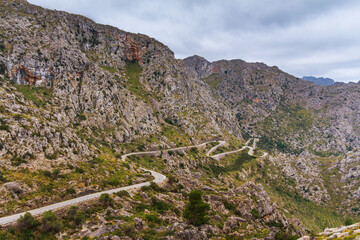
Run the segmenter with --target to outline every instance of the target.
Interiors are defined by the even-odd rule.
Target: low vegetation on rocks
[[[337,237],[344,239],[358,239],[358,229],[352,223],[360,221],[360,190],[358,185],[360,176],[360,123],[359,119],[360,85],[355,83],[321,86],[302,80],[262,63],[249,63],[239,60],[209,62],[202,57],[194,56],[179,61],[167,46],[145,35],[129,33],[110,26],[100,25],[85,17],[46,9],[32,5],[24,0],[0,0],[0,218],[6,216],[96,192],[150,181],[155,178],[144,168],[163,174],[168,179],[164,182],[113,194],[103,194],[98,198],[35,216],[27,213],[16,222],[0,227],[0,239],[220,239],[294,239],[306,235],[321,239],[336,233],[316,235],[327,227],[347,225]],[[242,149],[241,150],[215,159],[216,154]],[[147,154],[131,155],[123,159],[124,153],[151,152]],[[208,155],[209,150],[221,142],[226,142]]]

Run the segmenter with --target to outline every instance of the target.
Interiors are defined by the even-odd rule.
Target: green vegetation
[[[127,63],[126,68],[126,75],[128,78],[128,80],[126,84],[127,89],[133,94],[144,101],[145,102],[150,104],[149,95],[144,89],[141,84],[139,79],[142,71],[141,66],[137,63]]]
[[[207,223],[210,220],[207,216],[210,209],[210,206],[202,201],[202,192],[201,192],[197,190],[194,190],[189,193],[189,202],[186,206],[183,215],[185,219],[189,220],[190,223],[196,226]]]
[[[134,173],[127,162],[120,161],[110,154],[100,154],[97,158],[87,162],[80,162],[76,167],[70,164],[66,165],[53,165],[54,169],[51,171],[29,171],[22,169],[18,171],[12,171],[5,168],[1,169],[1,177],[0,182],[7,181],[15,181],[22,182],[31,187],[35,184],[39,187],[33,191],[23,193],[20,200],[11,202],[13,204],[0,204],[0,207],[10,214],[17,208],[21,208],[25,206],[27,201],[37,198],[47,199],[51,197],[53,201],[59,201],[73,198],[76,193],[80,194],[86,187],[90,186],[88,182],[91,182],[91,189],[106,190],[104,189],[130,185],[135,178],[143,176],[141,173]],[[22,156],[14,156],[10,160],[12,165],[17,166],[27,161],[34,156],[26,155]],[[45,201],[43,204],[47,204]]]
[[[345,223],[344,221],[345,226],[348,226],[354,224],[354,222],[351,218],[347,217],[349,218],[346,218]]]
[[[303,153],[303,149],[295,149],[293,148],[287,143],[283,140],[281,139],[277,139],[271,138],[263,134],[257,143],[258,148],[265,150],[267,152],[274,152],[275,148],[276,149],[281,152],[286,153],[296,154],[296,155],[301,153],[302,151]]]
[[[3,42],[0,42],[0,51],[3,52],[4,52],[6,47],[5,46]]]
[[[44,213],[41,220],[41,224],[40,227],[43,232],[53,233],[57,233],[61,231],[63,229],[63,225],[62,223],[55,214],[51,211],[48,211]]]
[[[112,206],[114,205],[114,201],[110,196],[109,194],[105,193],[103,195],[102,193],[100,197],[99,198],[99,202],[104,206]]]
[[[208,77],[201,79],[209,85],[211,89],[216,89],[218,86],[222,81],[222,77],[217,74],[214,73],[212,74]]]
[[[264,132],[258,143],[258,147],[267,151],[268,152],[274,152],[275,148],[281,152],[295,154],[300,154],[304,149],[296,149],[292,147],[284,140],[287,136],[297,134],[299,140],[306,141],[306,139],[312,131],[310,131],[315,121],[315,117],[314,110],[302,108],[301,104],[285,105],[283,104],[272,114],[264,119],[264,121],[256,126],[259,130]]]
[[[126,197],[130,197],[130,195],[128,191],[124,190],[117,192],[116,195],[123,198]]]
[[[285,232],[279,232],[275,234],[275,240],[295,240],[299,238],[299,236],[291,236],[289,233]]]
[[[83,211],[79,210],[79,208],[75,206],[71,206],[67,213],[67,219],[72,222],[73,222],[74,226],[79,226],[85,221],[86,217],[85,213]]]
[[[241,170],[244,166],[245,163],[249,163],[256,159],[256,157],[250,156],[245,150],[239,153],[233,154],[232,154],[222,159],[222,162],[228,163],[228,165],[222,166],[215,164],[210,164],[209,167],[216,176],[220,174],[228,173],[229,172]]]
[[[36,230],[39,224],[39,222],[28,212],[26,213],[18,219],[17,224],[16,226],[19,232],[23,233],[30,232]]]
[[[169,210],[170,209],[170,205],[167,203],[163,201],[156,198],[157,197],[152,197],[151,200],[151,209],[155,211],[155,212],[162,213],[163,213]]]
[[[128,157],[131,162],[134,162],[139,164],[139,165],[144,167],[150,169],[164,170],[165,168],[164,160],[160,157],[155,157],[147,155],[139,156],[133,155]]]
[[[0,128],[0,130],[6,131],[10,131],[10,126],[4,123],[1,123]]]
[[[46,104],[50,99],[52,95],[52,90],[44,87],[34,87],[27,85],[15,85],[18,91],[22,93],[26,100],[31,101],[38,107],[44,107]]]
[[[0,64],[0,74],[3,75],[6,73],[6,67],[2,64]]]
[[[160,133],[164,136],[169,140],[174,143],[178,146],[185,146],[190,144],[190,137],[185,134],[180,132],[178,129],[173,126],[169,126],[163,126],[163,131]]]
[[[289,212],[283,212],[287,217],[296,218],[300,220],[304,225],[308,229],[314,233],[323,231],[327,227],[335,227],[343,225],[347,217],[345,214],[338,213],[337,210],[336,205],[330,204],[319,205],[309,200],[302,197],[294,188],[294,183],[292,180],[285,177],[278,179],[269,179],[267,173],[277,171],[269,167],[270,163],[266,163],[263,167],[258,169],[256,176],[257,181],[261,182],[273,201],[278,203],[281,209],[285,209]],[[358,216],[357,218],[358,222],[360,219]]]
[[[343,153],[339,152],[327,151],[323,152],[314,150],[312,150],[312,153],[317,156],[322,157],[338,156],[339,156]]]
[[[0,181],[4,183],[8,181],[7,180],[1,171],[0,172]]]
[[[107,71],[111,73],[115,73],[119,70],[115,69],[117,68],[102,65],[99,65],[100,67]]]
[[[7,232],[0,232],[0,239],[33,240],[38,239],[49,240],[56,239],[55,234],[61,231],[64,227],[62,222],[52,211],[48,211],[43,214],[41,221],[39,223],[30,213],[26,213],[21,217],[19,218],[16,224],[16,231],[12,231],[11,227]]]
[[[260,216],[259,212],[255,209],[252,209],[250,213],[252,214],[255,219],[258,219]]]

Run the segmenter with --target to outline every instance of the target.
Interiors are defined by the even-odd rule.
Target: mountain
[[[0,149],[0,217],[5,216],[92,193],[152,180],[153,176],[142,167],[167,175],[167,181],[159,185],[153,184],[131,192],[121,192],[82,203],[74,207],[61,208],[53,215],[29,228],[23,222],[15,223],[16,231],[8,227],[0,229],[0,239],[24,239],[27,233],[34,239],[53,239],[62,236],[72,239],[90,238],[109,239],[173,239],[244,238],[288,239],[342,224],[348,218],[359,220],[359,210],[356,206],[360,198],[358,184],[360,175],[359,166],[360,125],[359,118],[360,85],[339,83],[331,86],[320,86],[297,78],[265,63],[250,63],[240,60],[210,62],[198,55],[178,60],[167,46],[148,36],[126,32],[110,26],[98,24],[82,16],[46,9],[30,4],[24,0],[0,0]],[[200,226],[184,217],[191,190],[199,190],[204,195],[200,198],[211,210]],[[224,152],[232,153],[218,160],[207,153],[212,149],[214,155]],[[125,153],[146,152],[142,154],[130,156],[123,161]],[[46,232],[48,219],[56,228]],[[252,151],[246,144],[257,147]],[[147,155],[150,150],[158,152]]]
[[[360,110],[358,105],[360,85],[354,83],[348,84],[339,83],[330,87],[315,85],[307,81],[301,80],[282,71],[275,67],[270,67],[262,63],[248,63],[241,60],[233,60],[229,61],[223,60],[211,63],[200,57],[194,56],[183,60],[190,71],[208,84],[215,97],[229,107],[236,116],[237,122],[245,134],[254,137],[260,137],[262,146],[270,152],[275,147],[279,152],[294,153],[300,153],[304,151],[315,153],[344,153],[348,147],[358,147],[360,143],[358,137],[358,127],[360,123],[356,115]]]
[[[317,77],[309,76],[305,76],[301,78],[304,80],[309,81],[314,83],[318,85],[325,85],[329,86],[334,84],[336,82],[333,79],[329,78]]]

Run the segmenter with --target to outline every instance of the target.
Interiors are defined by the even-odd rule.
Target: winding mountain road
[[[166,180],[166,176],[160,173],[150,170],[141,167],[142,170],[150,172],[154,179],[154,180],[137,184],[99,192],[83,196],[60,202],[42,207],[24,212],[0,218],[0,225],[5,225],[16,221],[27,212],[31,213],[33,215],[38,215],[50,210],[53,210],[61,208],[100,197],[101,194],[112,194],[123,190],[127,190],[126,191],[142,187],[143,186],[149,186],[152,182],[157,183],[161,183]],[[193,148],[198,148],[215,141],[210,141],[201,144],[183,147],[180,147],[163,150],[142,152],[136,152],[125,154],[121,156],[121,160],[125,161],[128,156],[139,155],[159,155],[163,152],[187,150]],[[253,146],[244,146],[240,149],[233,151],[222,153],[212,156],[209,155],[218,148],[222,146],[227,143],[224,141],[219,141],[219,144],[211,148],[205,155],[217,160],[229,154],[235,153],[241,151],[246,148],[249,148],[249,155],[253,155],[253,152],[256,146],[257,139],[254,139]],[[262,157],[266,156],[267,154],[266,152]],[[250,140],[245,144],[248,145]]]
[[[216,160],[219,160],[224,157],[230,154],[236,153],[241,151],[245,149],[246,148],[250,149],[249,150],[248,154],[252,156],[254,156],[254,151],[256,147],[256,142],[260,139],[256,139],[256,137],[253,142],[253,146],[248,146],[249,142],[250,144],[251,139],[247,141],[243,147],[237,150],[221,153],[212,156],[210,157]],[[265,152],[264,153],[261,157],[265,157],[269,154]],[[214,147],[218,147],[220,144],[217,146]],[[210,152],[212,150],[211,148]],[[224,142],[223,140],[222,142]]]

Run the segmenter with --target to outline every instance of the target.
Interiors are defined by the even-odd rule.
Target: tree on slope
[[[184,212],[183,215],[185,219],[189,220],[190,223],[196,226],[198,226],[202,224],[207,223],[209,219],[207,216],[210,208],[209,204],[206,203],[202,201],[202,192],[201,192],[197,190],[194,190],[190,192],[189,197],[189,202],[186,207]]]

